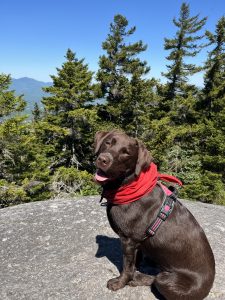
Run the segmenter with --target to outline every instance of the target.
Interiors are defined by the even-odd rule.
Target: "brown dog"
[[[193,216],[179,201],[174,201],[170,214],[153,235],[146,237],[146,230],[156,219],[165,199],[165,193],[161,185],[155,182],[150,190],[146,185],[149,181],[144,178],[152,169],[152,158],[142,143],[121,132],[115,130],[108,132],[97,132],[95,138],[95,147],[97,172],[95,178],[103,187],[103,196],[108,199],[107,214],[112,229],[120,236],[123,252],[123,269],[119,277],[109,280],[107,284],[108,288],[114,291],[122,288],[127,284],[131,286],[146,285],[154,285],[161,294],[168,300],[201,300],[207,296],[213,284],[215,273],[215,264],[213,254],[207,239],[202,229]],[[155,262],[161,271],[157,275],[153,276],[137,272],[135,267],[138,250]]]

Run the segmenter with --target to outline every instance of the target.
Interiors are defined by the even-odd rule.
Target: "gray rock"
[[[98,202],[99,197],[84,197],[75,199],[58,199],[41,202],[24,204],[0,210],[0,255],[0,300],[20,300],[24,299],[33,300],[40,299],[75,300],[104,300],[114,299],[145,300],[156,299],[149,287],[139,287],[135,288],[127,286],[116,292],[109,291],[106,287],[106,282],[111,278],[118,275],[121,268],[122,259],[119,239],[110,228],[106,217],[105,208],[100,206]],[[225,267],[224,253],[225,241],[225,207],[192,202],[182,201],[192,212],[205,230],[214,252],[216,261],[216,279],[211,292],[207,299],[225,299],[225,277],[224,273]]]

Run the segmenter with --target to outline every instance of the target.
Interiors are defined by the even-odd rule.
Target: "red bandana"
[[[135,180],[128,184],[120,187],[114,190],[108,190],[104,191],[103,196],[108,202],[119,205],[122,204],[127,204],[135,201],[140,199],[146,194],[151,192],[154,188],[158,180],[166,181],[176,183],[182,186],[182,182],[174,176],[163,174],[158,173],[157,166],[153,163],[151,163],[149,168],[146,172],[142,172]]]

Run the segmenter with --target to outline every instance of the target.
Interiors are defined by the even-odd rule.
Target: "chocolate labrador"
[[[95,141],[96,164],[97,168],[95,179],[103,188],[103,197],[107,199],[107,217],[112,228],[119,236],[122,244],[123,256],[123,269],[120,276],[109,280],[106,286],[111,290],[115,291],[127,285],[133,286],[152,285],[168,300],[202,300],[208,295],[213,283],[215,274],[215,262],[211,248],[204,232],[196,220],[186,207],[179,202],[174,195],[163,185],[158,181],[161,177],[152,161],[152,157],[141,142],[117,130],[106,132],[96,132]],[[139,252],[148,257],[159,267],[160,272],[154,276],[138,272],[136,268],[136,260]]]

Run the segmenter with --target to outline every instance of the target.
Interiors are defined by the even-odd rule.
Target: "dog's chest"
[[[115,232],[120,236],[123,236],[135,239],[139,239],[142,236],[146,226],[142,221],[143,213],[139,208],[139,204],[135,202],[136,203],[126,205],[110,206],[107,207],[107,214],[110,225]]]
[[[129,217],[124,210],[124,208],[120,206],[110,206],[108,207],[107,208],[107,215],[110,225],[115,232],[119,235],[126,235],[126,236],[130,234],[130,231],[131,221]]]

